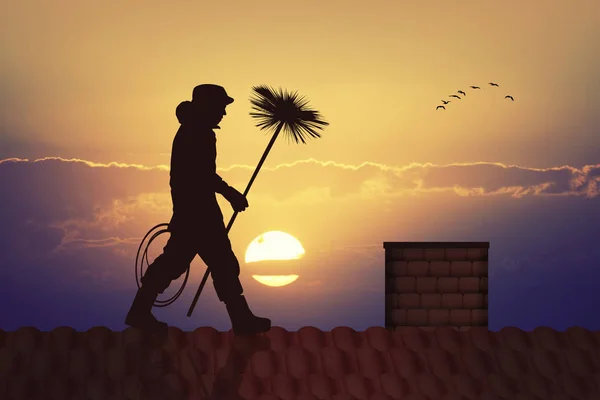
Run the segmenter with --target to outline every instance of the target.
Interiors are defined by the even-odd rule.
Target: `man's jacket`
[[[224,193],[229,187],[216,172],[216,136],[212,128],[195,121],[191,104],[184,102],[177,109],[177,116],[181,125],[175,136],[172,147],[170,173],[170,184],[173,207],[173,218],[171,222],[171,229],[181,226],[198,228],[195,224],[211,225],[215,223],[223,226],[223,217],[216,198],[216,193]]]

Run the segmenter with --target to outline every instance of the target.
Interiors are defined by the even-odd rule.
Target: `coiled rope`
[[[138,289],[141,287],[141,279],[144,275],[144,259],[147,267],[149,266],[148,255],[148,250],[152,241],[162,234],[170,232],[168,229],[169,223],[162,223],[151,228],[142,240],[138,248],[135,263],[135,276]],[[154,304],[155,307],[166,307],[172,304],[180,297],[184,290],[190,273],[190,266],[188,266],[183,282],[179,290],[170,298],[166,300],[156,300]],[[161,229],[151,236],[142,253],[142,249],[147,238],[157,229]]]

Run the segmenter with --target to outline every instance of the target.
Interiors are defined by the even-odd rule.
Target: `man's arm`
[[[219,175],[215,173],[215,192],[220,194],[223,195],[230,189],[230,187]]]

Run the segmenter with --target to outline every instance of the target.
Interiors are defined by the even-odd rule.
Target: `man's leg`
[[[149,266],[141,280],[141,287],[138,291],[126,319],[125,323],[132,327],[150,331],[165,331],[168,325],[159,321],[152,315],[151,310],[157,298],[159,293],[163,293],[168,287],[172,281],[178,279],[187,269],[195,256],[197,252],[192,236],[183,232],[175,234],[173,232],[162,252]]]
[[[269,319],[255,316],[251,311],[243,294],[243,288],[239,279],[240,267],[224,228],[217,227],[206,236],[211,238],[200,245],[199,254],[209,269],[211,273],[215,290],[220,300],[225,303],[228,312],[232,323],[233,332],[237,335],[244,335],[255,334],[269,331],[272,323]]]

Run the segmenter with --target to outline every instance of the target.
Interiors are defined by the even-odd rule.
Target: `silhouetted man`
[[[231,204],[234,211],[243,212],[249,205],[244,195],[224,182],[216,172],[216,137],[214,129],[220,129],[219,124],[226,112],[225,107],[234,101],[220,85],[204,84],[194,88],[191,102],[186,100],[177,107],[176,114],[181,125],[174,139],[171,158],[170,180],[173,214],[169,225],[170,237],[163,251],[148,268],[141,280],[142,284],[134,300],[125,322],[129,326],[155,332],[164,332],[168,325],[159,321],[152,315],[151,309],[159,293],[163,293],[173,280],[178,279],[188,268],[196,254],[201,257],[211,272],[214,286],[219,299],[225,303],[235,334],[254,334],[268,331],[272,325],[269,319],[257,317],[251,312],[243,294],[243,289],[239,279],[240,267],[228,237],[220,208],[217,202],[216,193],[223,195]]]

